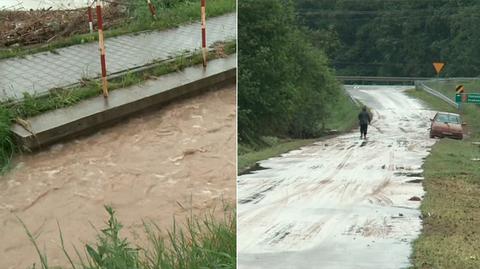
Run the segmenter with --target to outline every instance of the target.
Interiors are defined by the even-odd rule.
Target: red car
[[[442,112],[438,112],[432,120],[431,118],[430,138],[434,138],[437,137],[441,138],[446,137],[458,139],[463,139],[463,135],[464,131],[462,126],[465,125],[462,121],[460,115],[452,113]]]

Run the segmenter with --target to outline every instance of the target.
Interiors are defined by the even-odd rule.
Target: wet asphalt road
[[[386,86],[370,86],[350,87],[346,89],[356,98],[373,109],[374,120],[369,128],[368,141],[363,144],[357,131],[311,145],[276,158],[262,161],[261,165],[267,169],[238,177],[238,234],[239,268],[383,268],[404,268],[409,266],[409,256],[411,252],[411,242],[420,234],[421,224],[419,206],[421,201],[409,201],[412,196],[422,197],[424,193],[421,183],[422,163],[435,141],[428,138],[429,119],[434,112],[425,109],[422,104],[403,93],[404,87]]]

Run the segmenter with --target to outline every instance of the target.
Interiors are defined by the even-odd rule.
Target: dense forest
[[[402,76],[434,77],[435,72],[431,62],[438,61],[447,63],[441,77],[471,77],[480,75],[480,33],[477,29],[480,24],[480,1],[475,0],[263,0],[241,0],[238,7],[239,91],[238,99],[239,109],[239,138],[241,142],[252,141],[261,136],[282,136],[298,138],[314,137],[322,134],[333,110],[342,105],[342,89],[335,80],[334,75]]]
[[[480,24],[480,1],[476,0],[316,0],[296,0],[298,19],[310,31],[314,41],[314,45],[321,48],[327,47],[326,52],[338,75],[416,76],[435,76],[432,61],[442,61],[446,63],[445,68],[441,75],[450,77],[455,76],[478,76],[480,72],[480,32],[477,28]]]
[[[295,8],[295,3],[287,0],[240,0],[238,10],[238,23],[239,27],[238,40],[238,61],[239,75],[238,82],[239,88],[238,101],[239,111],[238,122],[240,142],[248,143],[254,141],[261,136],[313,137],[321,133],[330,108],[341,96],[341,90],[327,64],[327,59],[323,49],[312,45],[311,40],[298,24]]]

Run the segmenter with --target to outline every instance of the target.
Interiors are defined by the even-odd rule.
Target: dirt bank
[[[198,214],[222,205],[222,198],[233,203],[235,196],[235,146],[236,142],[235,119],[235,88],[230,87],[172,104],[158,111],[149,113],[104,130],[95,135],[55,146],[41,153],[16,158],[14,170],[0,179],[0,239],[3,243],[0,248],[0,268],[25,268],[38,260],[33,247],[15,217],[19,216],[38,237],[39,245],[46,248],[51,265],[65,265],[66,261],[61,252],[56,221],[60,223],[68,245],[75,244],[79,247],[82,243],[94,240],[95,232],[89,223],[101,228],[107,217],[102,205],[111,204],[118,212],[118,217],[125,226],[126,234],[137,242],[141,241],[142,219],[152,219],[164,228],[170,227],[174,215],[179,221],[191,212]]]

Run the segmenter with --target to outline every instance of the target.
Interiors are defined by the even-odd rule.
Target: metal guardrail
[[[430,87],[426,86],[423,81],[415,81],[415,85],[417,90],[420,88],[422,90],[444,101],[450,105],[458,109],[458,104],[450,98],[439,92],[435,90]]]
[[[479,77],[471,78],[473,77],[466,77],[444,78],[437,78],[433,79],[430,77],[387,77],[365,76],[336,76],[337,79],[345,84],[347,82],[372,82],[397,83],[395,82],[414,84],[416,89],[424,90],[426,92],[444,101],[450,105],[458,109],[459,105],[453,100],[447,96],[436,90],[426,85],[425,82],[432,81],[442,81],[446,82],[462,80],[466,81],[471,80],[479,80]],[[355,102],[357,100],[351,100]]]
[[[415,82],[416,81],[429,80],[432,78],[424,77],[388,77],[366,76],[336,76],[337,80],[344,82],[378,82],[393,83],[397,82],[414,84]]]

